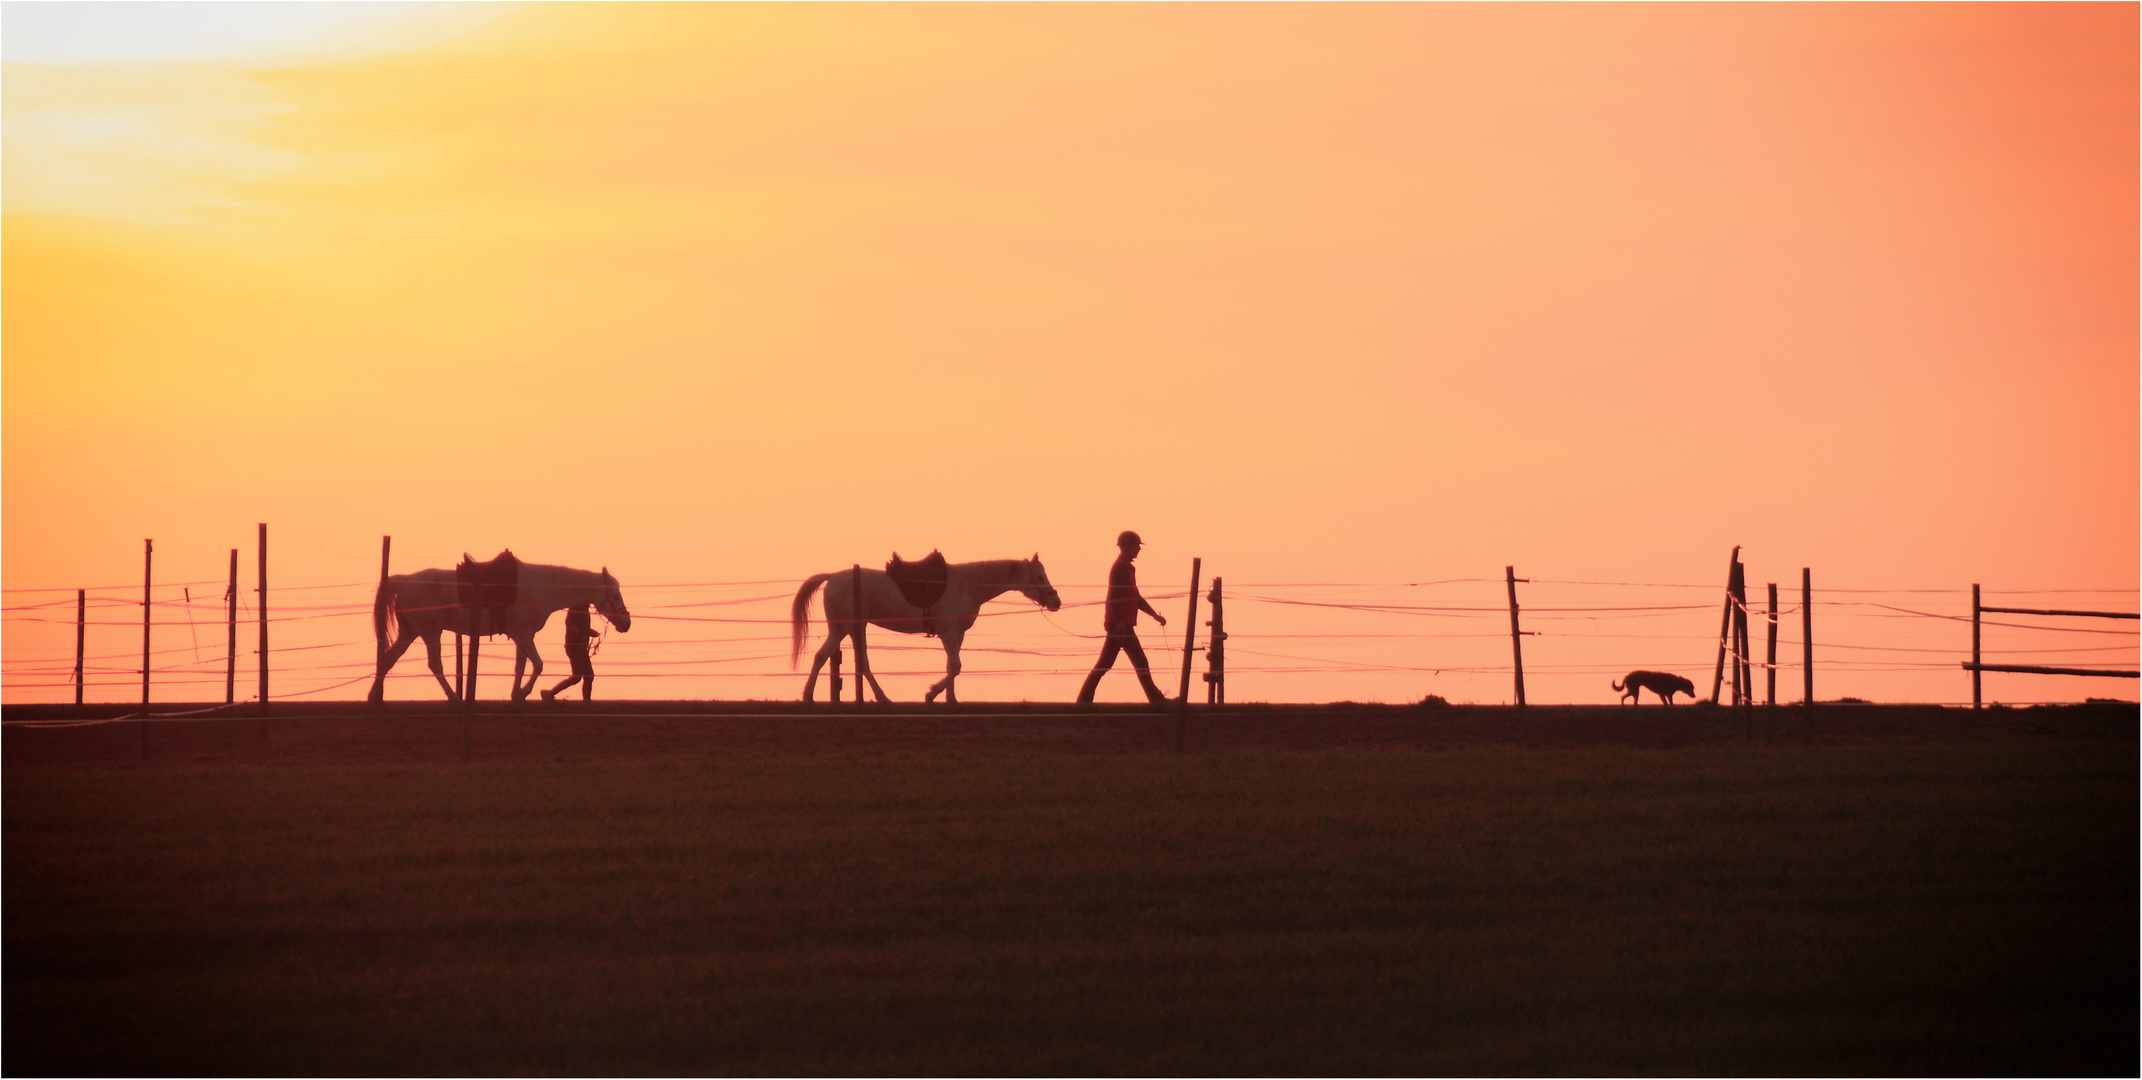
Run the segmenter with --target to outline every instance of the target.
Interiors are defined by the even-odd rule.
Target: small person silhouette
[[[591,699],[594,674],[590,654],[590,641],[594,637],[588,605],[583,604],[567,611],[565,623],[565,648],[573,674],[552,688],[542,691],[542,700],[550,701],[577,682],[581,684],[583,701]]]
[[[1133,563],[1142,548],[1142,540],[1136,532],[1125,530],[1117,539],[1120,553],[1110,570],[1108,591],[1104,609],[1105,642],[1098,662],[1087,678],[1077,699],[1079,704],[1092,704],[1100,679],[1112,666],[1119,652],[1128,654],[1150,704],[1164,704],[1167,699],[1153,681],[1145,654],[1135,632],[1136,615],[1142,610],[1164,627],[1167,621],[1140,594],[1136,584]]]

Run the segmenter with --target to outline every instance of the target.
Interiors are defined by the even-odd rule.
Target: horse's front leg
[[[458,695],[453,686],[444,677],[439,633],[435,631],[424,638],[427,650],[428,667],[446,695],[449,701],[458,700]]]
[[[955,632],[940,635],[947,656],[945,677],[931,687],[925,699],[926,703],[933,702],[939,692],[943,692],[948,705],[957,703],[955,681],[962,668],[959,652],[963,635]]]

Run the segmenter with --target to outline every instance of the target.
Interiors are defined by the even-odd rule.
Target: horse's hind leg
[[[453,686],[444,678],[439,633],[435,632],[424,637],[427,653],[428,667],[449,700],[457,700],[458,696]]]
[[[836,627],[829,635],[826,641],[814,655],[814,661],[807,682],[803,700],[808,703],[814,700],[815,688],[821,669],[839,650],[839,643],[844,632]]]
[[[535,690],[543,669],[543,661],[536,649],[531,635],[528,639],[524,640],[516,638],[515,681],[513,700],[519,701],[524,700]],[[532,664],[533,670],[529,675],[525,687],[521,682],[521,672],[524,664]]]
[[[403,628],[394,643],[380,660],[375,676],[374,686],[368,697],[368,702],[377,703],[383,701],[385,677],[406,651],[417,636],[413,631]]]
[[[887,703],[889,699],[876,680],[869,664],[864,632],[859,628],[851,636],[857,671],[857,678],[868,683],[878,703]]]

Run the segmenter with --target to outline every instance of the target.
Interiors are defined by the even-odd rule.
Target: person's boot
[[[556,691],[551,689],[546,689],[541,691],[541,699],[547,702],[554,701],[556,697]]]

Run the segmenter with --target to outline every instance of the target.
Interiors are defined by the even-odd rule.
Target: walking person
[[[1104,611],[1105,642],[1098,662],[1087,678],[1077,699],[1079,704],[1092,704],[1100,679],[1112,666],[1119,652],[1128,655],[1150,703],[1163,704],[1167,699],[1153,681],[1145,654],[1135,632],[1136,615],[1142,610],[1164,627],[1167,621],[1142,597],[1137,588],[1133,563],[1142,548],[1142,540],[1136,532],[1127,530],[1119,535],[1117,542],[1120,554],[1111,567]]]
[[[581,685],[583,701],[591,699],[594,674],[591,661],[590,644],[593,634],[589,607],[584,604],[567,610],[565,625],[565,649],[573,674],[540,694],[544,701],[550,701],[577,682]]]

